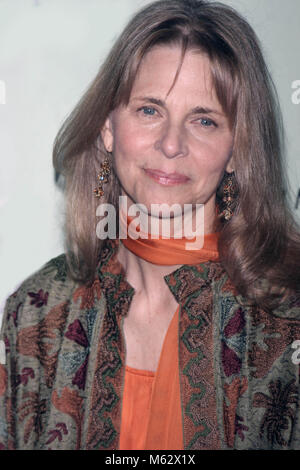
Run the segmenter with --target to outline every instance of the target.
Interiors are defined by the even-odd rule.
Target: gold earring
[[[220,209],[221,207],[221,212],[220,217],[228,221],[232,218],[237,201],[238,195],[238,188],[237,183],[234,172],[230,173],[225,172],[225,176],[223,182],[222,188],[223,196],[221,200]]]
[[[97,177],[99,181],[98,186],[99,187],[94,190],[95,196],[95,197],[99,198],[103,197],[104,193],[103,185],[109,182],[109,177],[111,173],[111,170],[109,160],[107,156],[104,161],[101,165],[100,167],[100,171]]]

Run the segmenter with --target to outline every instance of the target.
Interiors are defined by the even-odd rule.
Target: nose
[[[173,124],[169,123],[161,132],[159,137],[155,143],[155,150],[160,150],[168,158],[182,157],[186,155],[188,150],[186,141],[185,132],[180,126]]]

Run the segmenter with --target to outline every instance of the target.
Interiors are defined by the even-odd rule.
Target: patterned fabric
[[[53,259],[22,283],[18,290],[7,299],[1,335],[6,347],[6,364],[0,366],[0,449],[83,449],[106,450],[118,449],[125,368],[125,347],[121,324],[129,308],[135,290],[127,283],[122,267],[117,260],[118,241],[108,241],[101,254],[96,278],[90,288],[80,285],[71,280],[67,274],[65,254]],[[184,444],[184,449],[300,449],[300,416],[299,369],[292,344],[300,338],[300,298],[295,296],[271,313],[249,306],[233,287],[221,265],[216,262],[208,262],[193,266],[183,266],[164,278],[180,307],[179,334],[179,368]]]

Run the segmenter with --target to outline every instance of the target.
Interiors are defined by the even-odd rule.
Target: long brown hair
[[[134,16],[116,42],[93,82],[64,123],[55,140],[53,154],[54,168],[65,176],[66,205],[65,224],[65,246],[71,276],[79,282],[88,283],[94,278],[97,261],[103,243],[96,235],[96,210],[98,203],[93,193],[99,168],[106,155],[100,132],[109,113],[119,105],[128,103],[134,80],[141,61],[150,48],[159,44],[179,44],[184,54],[189,48],[198,49],[209,56],[213,81],[218,98],[230,121],[234,134],[233,156],[236,180],[239,193],[233,218],[222,225],[219,247],[222,263],[238,292],[250,301],[265,308],[271,308],[277,305],[284,292],[296,291],[299,287],[300,242],[299,231],[289,206],[284,160],[284,135],[280,109],[275,88],[262,54],[258,39],[250,25],[233,9],[220,3],[203,0],[161,0],[148,5]],[[117,207],[121,188],[114,171],[109,184],[105,189],[105,202],[112,203]]]

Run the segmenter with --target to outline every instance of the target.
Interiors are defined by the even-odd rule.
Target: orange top
[[[169,326],[163,346],[157,371],[153,372],[137,370],[126,366],[120,439],[119,450],[183,450],[182,424],[178,359],[178,331],[179,311],[178,307]]]
[[[127,366],[125,372],[125,376],[119,450],[183,450],[183,434],[180,393],[178,351],[178,340],[179,306],[178,306],[167,332],[161,353],[158,367],[156,373],[133,369]],[[217,260],[219,256],[218,249],[219,233],[204,235],[204,245],[195,250],[187,247],[187,239],[162,239],[137,238],[131,237],[129,225],[133,219],[125,216],[121,210],[120,227],[130,236],[122,240],[123,244],[136,255],[152,263],[160,265],[193,264],[193,265],[210,260]]]
[[[119,448],[122,450],[141,450],[145,449],[145,445],[150,414],[151,400],[155,374],[154,372],[139,370],[126,366],[125,375],[125,380],[123,400],[122,419],[120,439],[120,443]]]

